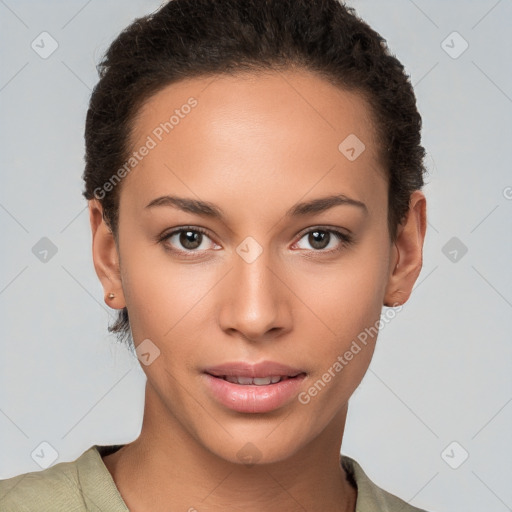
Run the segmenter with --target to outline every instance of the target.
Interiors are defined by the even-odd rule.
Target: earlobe
[[[421,271],[423,259],[422,254],[426,228],[426,200],[424,195],[421,191],[417,190],[411,194],[408,213],[399,228],[393,251],[395,255],[391,260],[391,266],[386,291],[383,302],[385,306],[397,306],[405,303],[409,298],[415,283]]]
[[[103,217],[103,209],[101,203],[96,199],[90,199],[88,205],[90,222],[92,233],[92,249],[94,268],[104,290],[104,299],[106,304],[114,309],[121,309],[125,307],[125,303],[120,272],[118,252],[113,233]]]

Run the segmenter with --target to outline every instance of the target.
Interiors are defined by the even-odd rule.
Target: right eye
[[[208,250],[208,239],[214,246],[218,247],[209,237],[204,229],[196,227],[181,227],[163,235],[159,240],[159,242],[163,243],[165,248],[173,252],[189,255],[193,253],[199,253]]]

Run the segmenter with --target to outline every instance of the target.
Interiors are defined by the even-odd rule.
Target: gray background
[[[423,141],[428,153],[427,195],[429,220],[423,269],[409,302],[381,332],[370,370],[352,399],[342,452],[357,459],[374,482],[418,506],[440,511],[512,511],[511,458],[512,396],[510,325],[512,302],[512,226],[511,123],[512,103],[511,40],[512,4],[511,0],[454,1],[398,0],[390,2],[357,0],[350,3],[387,41],[411,75],[424,121]],[[0,479],[41,469],[31,455],[45,441],[57,451],[55,463],[73,460],[93,444],[125,443],[137,438],[141,425],[145,377],[136,358],[107,334],[107,324],[114,314],[103,302],[103,291],[93,269],[86,202],[82,197],[83,133],[88,97],[97,79],[95,65],[114,36],[137,16],[148,14],[160,5],[153,1],[56,1],[0,0],[2,62],[0,74],[1,152],[0,222],[2,231],[0,402]],[[42,31],[47,31],[59,46],[47,59],[39,55],[55,44]],[[43,237],[50,239],[57,252],[40,253],[51,245]],[[30,45],[39,43],[38,54]]]

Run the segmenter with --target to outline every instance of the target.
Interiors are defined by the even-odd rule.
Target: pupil
[[[182,246],[188,249],[194,249],[200,246],[200,241],[201,233],[196,232],[192,231],[183,231],[180,236],[180,242]]]
[[[310,233],[310,242],[312,246],[318,249],[322,249],[326,247],[328,245],[330,233],[323,231],[315,231]]]

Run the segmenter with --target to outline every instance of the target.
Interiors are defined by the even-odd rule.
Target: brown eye
[[[197,249],[201,244],[203,234],[196,231],[188,230],[184,231],[181,231],[179,235],[179,243],[186,249],[190,250]]]
[[[312,252],[329,253],[338,251],[349,245],[352,241],[352,237],[350,235],[343,232],[331,229],[326,229],[314,228],[305,233],[297,243],[300,249],[313,250]],[[305,239],[309,247],[301,247],[300,244]]]
[[[209,249],[214,249],[216,245],[210,238],[205,231],[199,228],[186,227],[182,227],[162,236],[159,241],[163,244],[166,249],[176,253],[189,254],[197,253],[198,255],[205,252]]]
[[[313,231],[308,234],[308,241],[313,248],[321,250],[326,248],[330,240],[330,233],[326,231]]]

